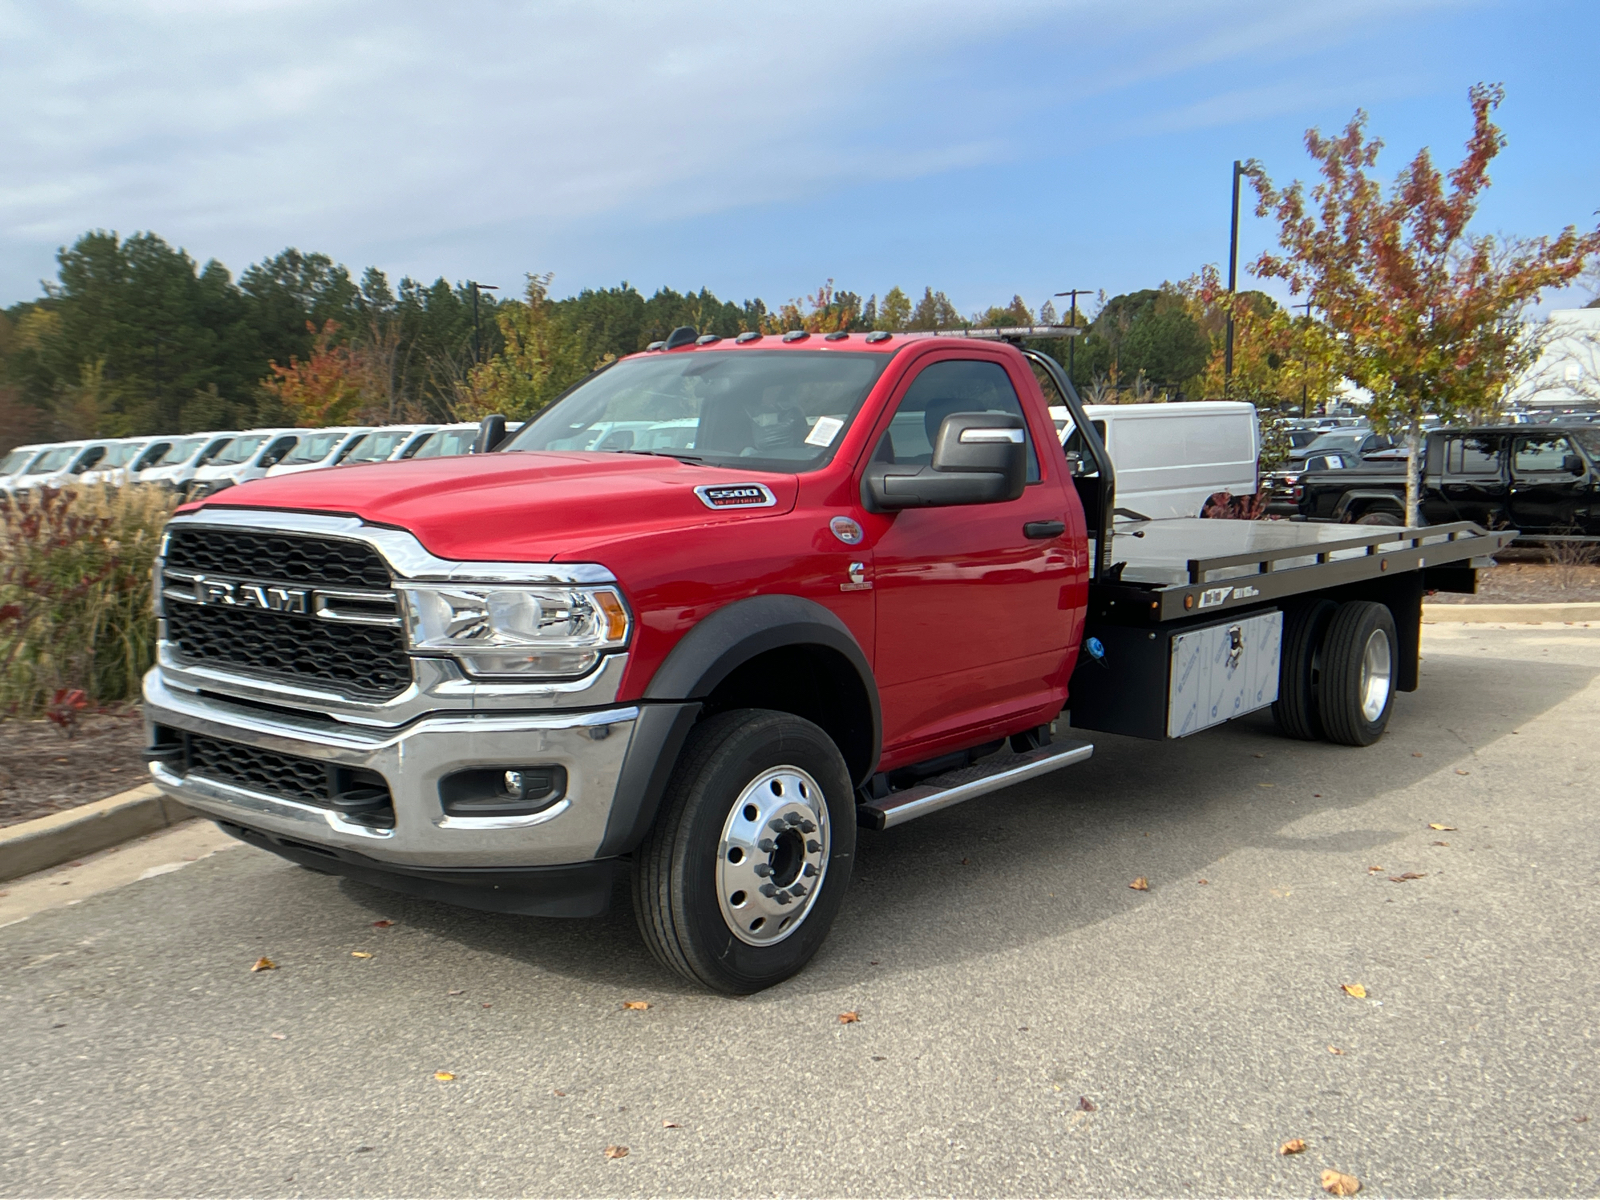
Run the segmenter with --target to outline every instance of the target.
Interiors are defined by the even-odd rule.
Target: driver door
[[[883,702],[885,758],[904,763],[925,756],[915,750],[975,727],[994,724],[1060,700],[1067,647],[1076,633],[1063,589],[1083,576],[1074,548],[1083,534],[1081,509],[1067,499],[1063,456],[1057,452],[1040,461],[1039,446],[1055,449],[1053,430],[1037,426],[1037,414],[1025,409],[1006,368],[995,360],[944,358],[925,365],[909,382],[877,444],[872,461],[927,465],[942,420],[958,412],[1003,412],[1025,418],[1030,482],[1020,499],[995,503],[912,509],[869,517],[880,529],[873,548],[876,617],[875,671]]]
[[[1575,473],[1571,468],[1574,457],[1580,465],[1584,462],[1570,439],[1561,434],[1545,433],[1518,436],[1513,439],[1510,505],[1512,523],[1522,531],[1559,533],[1575,531],[1577,505],[1587,492],[1587,469]]]

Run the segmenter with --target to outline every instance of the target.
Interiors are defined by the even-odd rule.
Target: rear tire
[[[1398,643],[1393,617],[1387,606],[1366,600],[1342,604],[1329,625],[1322,650],[1317,702],[1328,741],[1355,746],[1369,746],[1381,737],[1392,714]]]
[[[1279,692],[1272,706],[1273,715],[1281,731],[1288,736],[1302,740],[1317,740],[1325,736],[1317,705],[1319,656],[1326,630],[1338,606],[1334,601],[1323,599],[1307,602],[1285,613],[1281,648]]]
[[[633,901],[641,934],[657,960],[687,979],[726,994],[748,994],[779,983],[800,971],[823,943],[847,889],[854,857],[856,818],[850,775],[836,746],[818,726],[791,713],[746,708],[713,716],[693,728],[674,772],[654,826],[634,854]]]
[[[1364,514],[1354,522],[1359,525],[1374,526],[1399,527],[1403,525],[1403,521],[1400,515],[1386,510],[1376,510]]]

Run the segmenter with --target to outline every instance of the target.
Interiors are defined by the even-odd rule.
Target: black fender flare
[[[1336,519],[1342,520],[1349,512],[1354,502],[1376,501],[1385,506],[1392,506],[1400,513],[1404,514],[1404,495],[1396,496],[1393,492],[1379,489],[1352,489],[1343,493],[1332,515]]]
[[[871,718],[871,751],[866,776],[875,768],[881,748],[882,722],[878,690],[870,662],[850,630],[837,615],[814,601],[785,593],[752,597],[726,605],[703,618],[674,647],[648,684],[639,704],[640,713],[621,769],[611,811],[597,858],[625,853],[636,847],[653,822],[684,741],[699,716],[706,698],[736,669],[762,653],[788,646],[819,645],[839,653],[857,673],[868,701]]]

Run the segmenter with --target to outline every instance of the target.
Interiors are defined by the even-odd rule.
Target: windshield
[[[395,452],[415,431],[409,428],[391,430],[382,430],[367,434],[357,440],[341,460],[341,464],[382,462],[388,460]]]
[[[206,439],[201,436],[176,440],[156,459],[145,464],[146,467],[167,466],[177,465],[185,462],[205,444]]]
[[[268,434],[241,436],[228,444],[210,460],[210,465],[224,466],[241,464],[249,460],[267,440]]]
[[[504,449],[512,451],[568,450],[653,452],[696,461],[739,463],[758,469],[799,473],[822,466],[890,359],[879,353],[749,350],[682,354],[627,360],[595,375],[528,424]]]
[[[106,469],[123,466],[132,460],[137,453],[147,443],[120,443],[109,446],[105,455],[96,465],[96,469]]]
[[[1306,446],[1307,456],[1312,453],[1332,451],[1357,452],[1368,436],[1368,432],[1364,430],[1342,431],[1324,433]]]
[[[1600,430],[1593,427],[1583,428],[1564,429],[1565,435],[1577,442],[1588,455],[1592,462],[1600,464]]]
[[[282,460],[283,465],[300,465],[320,462],[329,455],[348,434],[347,430],[336,430],[307,435],[301,438],[295,450]]]
[[[20,473],[29,460],[40,452],[36,449],[16,449],[7,454],[4,459],[0,461],[0,477]]]
[[[41,474],[60,470],[66,467],[82,449],[82,445],[70,445],[56,448],[45,453],[31,468],[30,474]]]

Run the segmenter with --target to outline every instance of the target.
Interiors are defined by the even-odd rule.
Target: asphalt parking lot
[[[1403,697],[1387,738],[1368,750],[1284,741],[1264,715],[1168,745],[1104,737],[1091,763],[863,840],[851,897],[822,955],[795,981],[738,1001],[692,991],[647,957],[624,899],[598,922],[549,922],[460,911],[313,874],[244,847],[0,927],[0,1191],[7,1195],[1003,1195],[1317,1195],[1325,1167],[1358,1177],[1366,1195],[1568,1195],[1600,1192],[1600,844],[1593,805],[1600,718],[1600,628],[1437,626],[1426,629],[1423,691]]]

